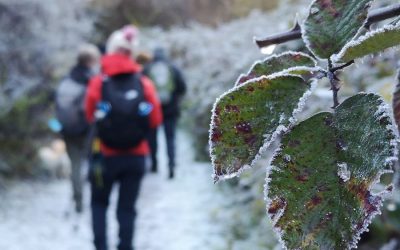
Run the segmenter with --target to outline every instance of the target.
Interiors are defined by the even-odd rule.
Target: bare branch
[[[301,37],[301,28],[299,24],[300,23],[296,23],[295,27],[290,30],[289,32],[273,35],[267,38],[260,40],[256,40],[257,45],[261,48],[266,47],[271,45],[280,44],[290,41],[300,39]]]
[[[395,4],[382,8],[381,8],[375,11],[371,11],[371,14],[368,19],[366,24],[365,25],[366,28],[368,28],[372,25],[371,24],[375,23],[388,19],[395,17],[400,15],[400,4]]]
[[[261,48],[276,44],[280,44],[294,40],[301,39],[301,32],[300,25],[296,23],[296,26],[291,30],[287,32],[270,36],[266,38],[262,39],[256,39],[257,45]],[[390,6],[371,11],[365,25],[366,28],[369,28],[371,24],[395,17],[400,15],[400,4],[395,4]]]
[[[339,70],[341,70],[345,68],[350,66],[356,62],[353,60],[345,64],[331,69],[331,73],[332,71],[333,73]]]

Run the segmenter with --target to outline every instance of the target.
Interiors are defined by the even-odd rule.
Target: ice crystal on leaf
[[[390,142],[396,138],[395,132],[391,128],[392,122],[385,110],[385,120],[375,120],[375,114],[381,112],[384,103],[379,96],[371,94],[359,94],[348,99],[336,109],[334,113],[324,112],[316,115],[297,125],[283,137],[281,147],[276,154],[268,178],[268,190],[266,191],[269,215],[274,221],[274,225],[281,233],[282,240],[288,249],[349,249],[355,246],[360,234],[365,231],[372,218],[379,213],[383,198],[381,194],[373,194],[370,190],[382,174],[392,170],[392,161],[386,161],[396,156],[396,147]],[[276,220],[276,213],[283,203],[278,201],[284,201],[285,212]],[[338,141],[347,145],[346,151],[338,145]]]
[[[396,46],[400,44],[400,22],[396,25],[387,25],[380,29],[369,32],[363,36],[350,42],[336,55],[332,56],[333,62],[338,63],[345,63],[358,58],[361,58],[370,54],[377,53],[389,48]]]
[[[400,69],[397,74],[397,86],[396,84],[395,90],[393,96],[393,108],[394,116],[397,126],[400,127]]]
[[[340,0],[332,0],[328,1],[324,0],[314,0],[311,5],[309,15],[303,25],[303,39],[306,43],[307,47],[312,51],[315,56],[322,59],[328,59],[334,54],[339,52],[358,32],[366,22],[371,0],[350,0],[346,1]]]
[[[264,76],[238,86],[220,97],[217,101],[213,109],[213,114],[210,132],[210,148],[216,179],[236,176],[245,168],[251,166],[258,156],[260,151],[264,145],[269,143],[276,138],[276,135],[287,129],[291,124],[293,112],[298,108],[299,101],[303,100],[303,96],[307,95],[311,85],[302,78],[298,76],[290,75],[277,75],[272,77]]]
[[[265,193],[268,214],[285,249],[350,249],[356,247],[362,233],[366,231],[374,216],[380,213],[380,208],[386,195],[393,190],[393,185],[383,187],[379,184],[382,174],[393,173],[393,166],[397,159],[398,136],[396,127],[382,98],[374,94],[361,93],[349,98],[341,104],[338,94],[340,87],[340,76],[337,72],[351,65],[354,59],[400,44],[399,24],[392,24],[355,39],[366,23],[371,0],[313,0],[309,9],[309,13],[301,29],[303,39],[310,51],[319,59],[327,59],[318,63],[309,55],[297,52],[290,52],[271,56],[254,64],[248,73],[240,76],[233,89],[220,97],[214,105],[209,141],[215,180],[237,176],[244,170],[251,167],[260,156],[261,152],[283,134],[280,148],[276,150],[272,161],[267,170]],[[317,80],[327,77],[333,94],[333,112],[322,112],[296,125],[296,118]],[[396,87],[393,104],[396,121],[400,124],[400,87]],[[267,38],[266,43],[288,38],[284,35]]]
[[[248,73],[240,76],[238,80],[235,84],[236,86],[245,83],[245,82],[261,76],[268,76],[276,73],[280,74],[283,72],[287,74],[291,74],[291,71],[299,71],[303,70],[307,71],[307,69],[316,67],[317,62],[313,58],[306,54],[299,52],[286,52],[279,55],[274,55],[267,58],[262,61],[258,61],[253,65]],[[306,67],[304,68],[297,68],[299,67]],[[297,74],[301,74],[301,72]]]

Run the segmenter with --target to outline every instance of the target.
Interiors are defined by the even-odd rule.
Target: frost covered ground
[[[190,142],[182,132],[177,139],[179,155],[177,177],[174,181],[167,181],[165,168],[158,175],[148,174],[144,181],[138,207],[137,233],[135,242],[138,250],[182,250],[227,249],[221,235],[220,223],[215,223],[210,215],[220,206],[223,200],[212,181],[211,177],[212,169],[208,164],[202,164],[193,162]],[[92,235],[90,228],[90,214],[88,208],[89,191],[86,189],[86,209],[80,220],[66,214],[70,210],[71,204],[69,200],[70,194],[68,181],[54,181],[47,183],[27,182],[14,184],[5,194],[0,194],[0,250],[93,250],[91,243]],[[109,231],[110,245],[115,247],[117,238],[117,226],[114,218],[116,194],[115,192],[112,201],[112,205],[109,215]],[[161,168],[165,165],[166,157],[161,157]],[[163,142],[160,151],[164,153]]]

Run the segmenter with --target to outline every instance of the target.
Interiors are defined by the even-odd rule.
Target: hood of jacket
[[[102,72],[109,76],[113,76],[123,74],[136,73],[142,71],[142,67],[128,56],[121,54],[111,54],[103,57],[101,62],[102,68]]]

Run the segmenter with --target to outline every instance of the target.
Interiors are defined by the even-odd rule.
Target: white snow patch
[[[136,249],[143,250],[174,250],[227,249],[223,222],[214,220],[213,214],[217,210],[223,208],[229,198],[222,195],[216,186],[210,183],[211,169],[207,163],[197,163],[193,161],[191,142],[185,134],[179,131],[177,136],[180,143],[177,146],[179,156],[175,179],[171,181],[167,180],[167,168],[160,168],[160,174],[149,174],[144,178],[137,206],[138,213],[135,237]],[[0,250],[86,250],[93,249],[91,225],[89,187],[85,185],[85,208],[82,217],[66,217],[66,212],[73,210],[70,201],[71,194],[69,181],[60,181],[37,183],[25,181],[12,187],[4,193],[0,193],[0,237]],[[109,237],[109,243],[112,250],[116,249],[118,234],[118,228],[115,215],[117,200],[116,189],[114,189],[110,202],[110,207],[108,215]],[[167,166],[167,160],[165,154],[165,143],[160,143],[160,166]]]

